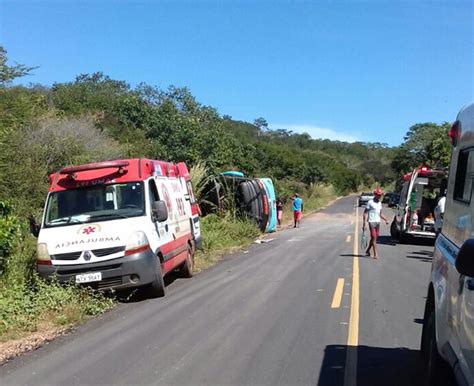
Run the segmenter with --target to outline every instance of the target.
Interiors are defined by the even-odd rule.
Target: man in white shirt
[[[388,220],[382,213],[382,204],[380,199],[383,194],[382,190],[378,187],[374,192],[374,199],[369,200],[366,206],[363,216],[363,225],[362,230],[365,231],[366,227],[366,221],[369,225],[370,234],[371,238],[368,246],[366,252],[366,256],[371,256],[370,251],[373,248],[373,256],[376,260],[378,258],[376,245],[377,241],[380,231],[380,222],[382,218],[388,225]]]
[[[446,200],[445,192],[444,191],[442,196],[438,201],[437,205],[434,210],[435,222],[435,231],[439,233],[441,231],[443,220],[445,208],[445,204]]]

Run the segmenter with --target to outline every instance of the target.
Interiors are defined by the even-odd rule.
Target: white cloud
[[[342,141],[347,142],[356,142],[361,140],[357,134],[351,133],[346,133],[327,128],[320,127],[312,125],[296,124],[269,124],[270,128],[275,129],[283,129],[292,131],[296,133],[308,133],[312,138],[317,139],[326,139]]]

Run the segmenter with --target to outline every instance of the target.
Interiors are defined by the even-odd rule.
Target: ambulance
[[[435,244],[425,306],[421,344],[421,351],[424,367],[426,384],[450,384],[446,381],[453,373],[458,385],[474,385],[474,198],[473,194],[474,170],[474,102],[461,109],[449,133],[452,145],[452,152],[442,229]]]
[[[87,164],[65,168],[50,176],[50,185],[41,223],[37,230],[38,239],[37,254],[37,268],[39,275],[45,278],[54,277],[61,282],[72,281],[79,284],[86,284],[100,290],[147,286],[151,297],[160,297],[165,295],[164,275],[178,269],[186,277],[193,276],[194,255],[201,242],[199,219],[199,208],[193,193],[189,172],[186,165],[146,159],[127,159]]]
[[[412,238],[422,238],[434,240],[437,235],[435,227],[435,209],[439,200],[444,194],[447,184],[448,171],[439,169],[430,169],[427,165],[424,164],[403,177],[404,183],[401,191],[396,213],[391,224],[390,232],[393,238],[398,238],[400,243],[406,243]]]

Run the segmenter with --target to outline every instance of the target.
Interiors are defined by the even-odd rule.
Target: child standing
[[[283,211],[283,204],[282,202],[278,197],[276,201],[276,205],[277,217],[278,227],[281,227],[281,223]]]

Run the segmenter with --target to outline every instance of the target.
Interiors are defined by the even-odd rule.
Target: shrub
[[[67,326],[91,316],[96,315],[109,309],[113,306],[114,300],[90,289],[73,284],[60,284],[53,280],[45,281],[37,276],[35,270],[36,248],[36,239],[29,234],[26,225],[13,218],[15,226],[14,236],[11,237],[2,260],[4,272],[0,278],[0,340],[22,336],[24,331],[36,331],[42,326]],[[0,218],[0,227],[3,222]]]
[[[0,275],[4,272],[7,258],[10,255],[14,248],[18,238],[20,229],[18,219],[11,214],[11,206],[4,202],[0,202]]]

